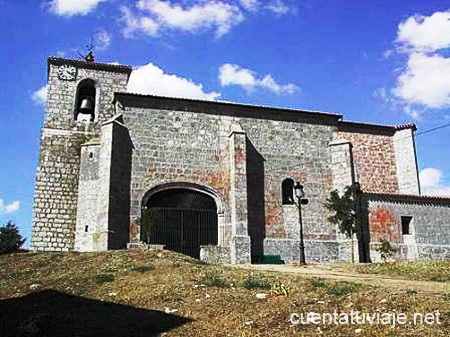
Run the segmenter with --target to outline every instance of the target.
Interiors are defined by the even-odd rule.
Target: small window
[[[91,158],[92,160],[93,156],[93,152],[90,152],[89,154],[89,158]]]
[[[402,234],[405,235],[410,235],[411,233],[410,225],[412,220],[412,217],[410,216],[402,216],[401,218],[402,230]]]
[[[289,205],[294,204],[293,193],[294,184],[294,180],[289,178],[286,179],[282,181],[282,204],[285,205]]]

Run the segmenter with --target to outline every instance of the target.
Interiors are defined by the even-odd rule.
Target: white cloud
[[[108,0],[53,0],[49,1],[50,11],[56,15],[70,17],[76,15],[85,15],[96,9],[99,3],[103,2]]]
[[[429,109],[442,109],[450,106],[450,59],[442,53],[442,49],[450,48],[450,10],[445,12],[436,12],[429,16],[415,15],[408,18],[399,24],[397,34],[395,52],[406,55],[406,62],[396,79],[396,85],[389,93],[388,100],[414,118],[418,118]]]
[[[41,105],[45,105],[45,104],[47,100],[47,87],[45,84],[44,86],[34,92],[31,96],[32,99],[36,104]]]
[[[439,195],[450,196],[450,185],[445,184],[443,181],[444,176],[443,172],[437,169],[433,168],[424,168],[419,174],[420,183],[422,192],[422,194],[429,195]]]
[[[259,4],[258,0],[239,0],[240,3],[243,8],[249,11],[256,11],[259,5]]]
[[[15,201],[9,204],[5,204],[4,200],[2,199],[0,199],[0,214],[6,214],[13,213],[19,210],[20,206],[20,202],[19,201]]]
[[[219,69],[219,80],[222,86],[237,85],[241,86],[248,91],[253,90],[258,87],[265,88],[277,94],[293,94],[298,88],[296,85],[292,84],[281,85],[275,82],[275,81],[271,75],[267,75],[261,78],[258,78],[256,73],[248,69],[243,68],[238,65],[232,64],[223,64]]]
[[[415,51],[434,51],[450,47],[450,10],[445,12],[436,12],[429,16],[416,15],[408,18],[407,20],[399,24],[397,42],[403,47],[409,48]]]
[[[439,55],[428,55],[421,53],[413,53],[409,58],[406,68],[397,79],[397,84],[393,91],[394,95],[400,98],[409,104],[416,104],[423,105],[429,108],[443,108],[450,105],[450,58],[445,58]]]
[[[107,50],[111,44],[112,40],[112,36],[110,33],[103,29],[98,29],[94,36],[94,44],[97,50],[102,51]]]
[[[140,31],[145,34],[151,36],[157,36],[159,32],[160,25],[156,21],[151,18],[143,16],[138,16],[134,14],[126,7],[121,7],[122,16],[120,20],[125,25],[122,31],[125,37],[132,37],[136,32]]]
[[[166,73],[161,69],[149,62],[149,64],[139,67],[133,71],[128,82],[127,91],[132,93],[157,95],[164,96],[190,98],[208,100],[216,100],[220,95],[220,93],[214,92],[204,92],[202,84],[198,84],[189,79]]]
[[[130,36],[134,33],[140,31],[151,36],[155,36],[163,29],[184,31],[185,32],[194,33],[205,30],[215,30],[216,37],[220,37],[228,32],[234,26],[243,21],[244,17],[242,13],[238,7],[227,3],[213,0],[204,1],[190,7],[183,7],[179,4],[173,4],[169,1],[151,0],[139,0],[137,3],[138,14],[133,14],[128,8],[124,7],[122,9],[123,16],[121,21],[126,23],[123,31],[125,36]]]
[[[281,15],[287,14],[290,10],[289,8],[283,1],[279,0],[273,0],[265,7],[270,10],[276,14]]]

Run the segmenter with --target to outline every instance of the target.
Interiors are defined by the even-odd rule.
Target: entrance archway
[[[171,188],[151,194],[144,202],[141,219],[141,239],[150,244],[158,244],[165,245],[166,249],[178,252],[196,258],[200,258],[200,245],[217,245],[218,241],[218,223],[217,208],[215,200],[210,195],[195,190],[184,188]]]

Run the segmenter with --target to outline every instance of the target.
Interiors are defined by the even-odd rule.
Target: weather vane
[[[79,56],[85,60],[86,62],[91,63],[95,62],[94,49],[95,49],[94,38],[93,40],[92,36],[90,41],[86,46],[86,48],[88,52],[86,55],[84,55],[79,52],[78,51]]]

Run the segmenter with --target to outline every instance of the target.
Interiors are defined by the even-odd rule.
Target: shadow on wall
[[[48,337],[73,336],[81,337],[88,336],[132,336],[136,337],[143,336],[156,336],[161,333],[183,325],[193,320],[190,319],[154,310],[139,309],[129,306],[99,301],[67,294],[52,290],[47,290],[36,293],[32,293],[22,297],[3,300],[0,301],[0,337],[30,337],[44,336]]]
[[[248,230],[251,241],[251,257],[252,263],[260,262],[264,254],[264,240],[266,236],[265,223],[265,209],[264,192],[265,184],[264,159],[247,137],[246,144],[247,160],[246,164],[247,168],[247,198],[248,220]]]
[[[126,127],[118,124],[114,124],[112,141],[111,166],[110,201],[109,218],[108,245],[108,249],[125,249],[130,240],[129,224],[130,210],[131,168],[132,170],[132,153],[134,148],[129,131]],[[120,115],[117,119],[118,122],[124,124],[123,119]]]

